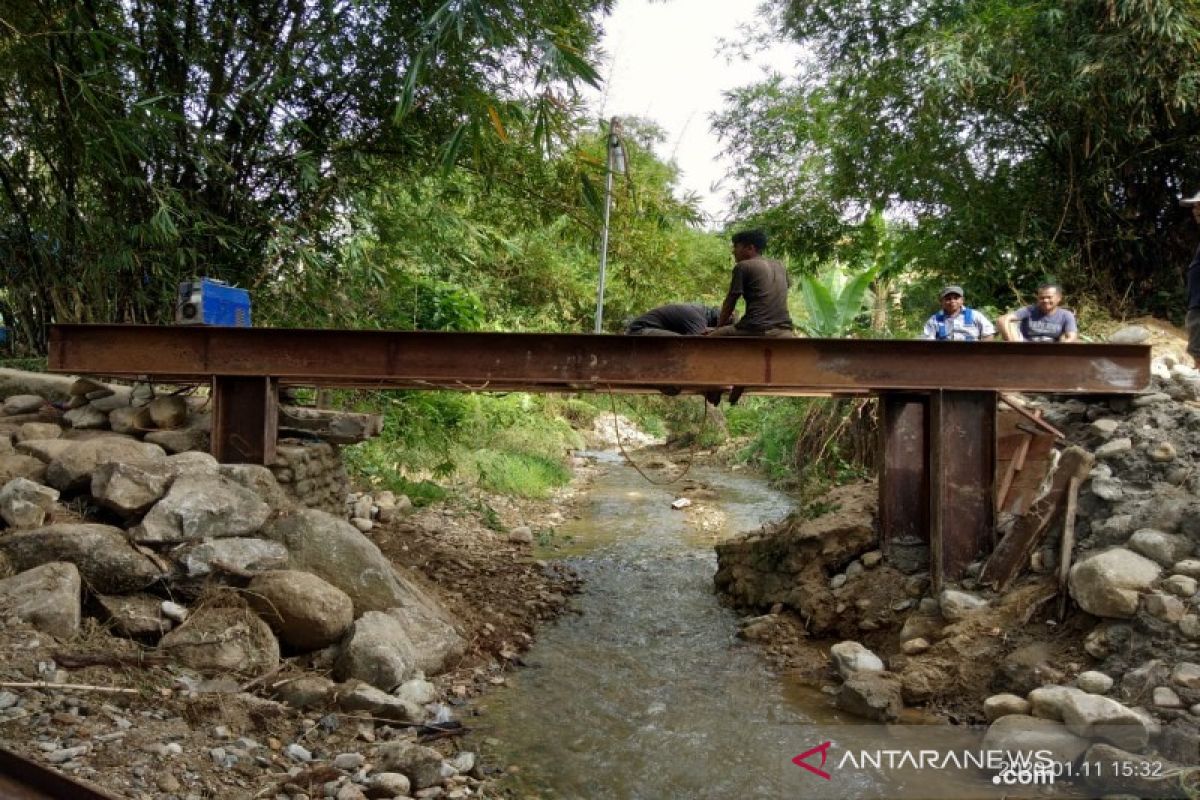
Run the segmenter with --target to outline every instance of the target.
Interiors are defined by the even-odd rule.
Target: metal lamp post
[[[620,138],[622,127],[618,117],[613,117],[610,122],[607,144],[607,152],[604,209],[600,253],[599,272],[594,332],[598,334],[602,332],[604,297],[606,281],[607,252],[610,222],[610,213],[614,173],[625,173],[625,157]]]

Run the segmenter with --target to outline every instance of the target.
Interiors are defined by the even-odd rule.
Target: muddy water
[[[552,549],[543,548],[539,558],[567,558],[587,581],[577,611],[546,631],[524,658],[530,667],[511,674],[509,685],[490,696],[476,725],[486,739],[480,748],[499,763],[520,765],[520,774],[506,781],[522,796],[553,798],[737,798],[794,796],[796,769],[787,760],[808,747],[796,725],[838,721],[823,694],[790,685],[764,667],[761,658],[735,637],[737,615],[719,605],[711,587],[716,564],[712,543],[785,516],[791,503],[759,479],[713,468],[694,468],[686,480],[700,485],[695,506],[681,511],[670,508],[681,487],[651,485],[618,459],[611,459],[589,493],[582,517],[556,530]],[[860,794],[850,784],[844,796]]]

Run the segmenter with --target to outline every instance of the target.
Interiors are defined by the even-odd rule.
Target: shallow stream
[[[767,669],[751,648],[735,638],[738,615],[720,606],[711,588],[716,562],[713,543],[784,517],[790,508],[790,499],[768,487],[762,479],[717,468],[694,467],[681,484],[656,487],[611,454],[588,454],[606,462],[591,488],[580,518],[563,525],[538,557],[567,559],[585,579],[584,593],[574,601],[578,614],[568,615],[543,633],[524,659],[530,667],[511,674],[508,686],[490,695],[477,726],[493,740],[487,750],[502,763],[520,765],[521,772],[508,782],[527,794],[550,798],[783,797],[789,758],[807,747],[796,739],[796,725],[836,719],[821,694],[788,684]],[[700,494],[689,509],[672,509],[673,499]],[[649,473],[657,480],[670,477],[672,469]],[[681,491],[680,486],[699,483],[700,492]]]
[[[695,467],[679,484],[652,485],[614,453],[589,453],[601,466],[579,515],[547,537],[536,553],[539,558],[568,560],[586,581],[570,612],[543,632],[523,658],[528,667],[510,672],[507,685],[485,697],[470,725],[477,731],[473,743],[491,762],[520,769],[502,781],[506,796],[545,799],[573,798],[672,799],[939,797],[999,796],[989,780],[978,773],[901,769],[881,773],[826,765],[831,777],[822,778],[793,764],[792,758],[829,739],[844,750],[897,745],[920,749],[939,731],[961,737],[954,727],[870,726],[837,711],[821,691],[801,686],[770,670],[753,648],[736,637],[738,614],[720,605],[711,586],[717,563],[713,544],[785,517],[792,502],[759,477],[715,467]],[[647,472],[658,481],[669,477],[675,468]],[[694,505],[678,511],[671,503],[684,496]]]

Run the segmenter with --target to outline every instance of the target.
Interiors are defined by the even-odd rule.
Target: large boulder
[[[146,588],[161,578],[163,573],[152,559],[136,550],[119,528],[97,524],[58,524],[25,531],[19,531],[0,537],[0,550],[19,571],[56,561],[66,561],[76,565],[85,583],[94,591],[119,594]]]
[[[418,790],[439,785],[443,780],[441,772],[442,756],[437,750],[403,740],[386,742],[376,750],[377,771],[401,773],[409,778],[413,788]]]
[[[113,630],[120,635],[131,638],[158,637],[172,629],[174,623],[162,613],[162,599],[156,596],[140,593],[125,595],[96,595],[96,599]]]
[[[293,509],[296,503],[279,484],[270,469],[262,465],[246,464],[223,464],[218,468],[221,475],[253,491],[269,505],[275,512]]]
[[[35,482],[44,482],[47,470],[46,464],[37,458],[28,455],[14,454],[0,455],[0,483],[6,483],[16,478],[25,478]]]
[[[439,601],[419,586],[415,580],[393,566],[374,543],[347,521],[316,509],[300,509],[289,515],[276,519],[264,528],[262,535],[282,543],[289,551],[289,568],[313,573],[348,594],[354,603],[356,616],[368,611],[386,611],[393,608],[419,606],[435,617],[453,626],[454,620]]]
[[[890,722],[896,720],[903,707],[901,683],[896,676],[886,673],[859,671],[849,676],[840,687],[836,696],[836,703],[838,707],[856,716],[883,722]]]
[[[68,400],[72,395],[71,388],[77,382],[75,377],[3,368],[0,371],[0,397],[11,399],[18,395],[54,401]],[[130,391],[128,387],[110,386],[114,392],[127,398]]]
[[[1145,720],[1133,711],[1117,701],[1107,697],[1079,692],[1066,697],[1063,706],[1063,721],[1071,732],[1092,740],[1103,740],[1129,751],[1138,752],[1145,750],[1149,742],[1149,733]]]
[[[415,604],[410,606],[393,608],[386,612],[401,623],[414,648],[416,667],[427,675],[436,675],[453,666],[465,653],[467,643],[453,626],[441,617],[434,614],[424,606]]]
[[[53,437],[51,438],[31,438],[20,441],[13,447],[16,453],[33,457],[45,464],[49,464],[76,443],[79,440],[66,439]]]
[[[161,638],[159,650],[181,663],[202,673],[218,675],[228,673],[261,674],[277,666],[279,661],[279,646],[268,625],[250,610],[245,608],[204,607],[192,614],[185,623]]]
[[[179,454],[184,452],[205,450],[209,448],[210,438],[207,432],[190,429],[178,429],[180,430],[157,431],[145,434],[144,440],[162,447],[166,451],[170,453]]]
[[[90,485],[92,474],[99,465],[109,462],[136,461],[162,457],[166,454],[158,446],[144,443],[132,438],[115,435],[108,435],[76,441],[49,464],[46,471],[46,482],[63,492],[73,492],[87,489]]]
[[[405,698],[391,694],[361,681],[353,680],[337,687],[335,695],[339,709],[348,712],[365,711],[373,718],[406,723],[419,723],[425,718],[423,707]]]
[[[62,419],[74,428],[84,430],[94,430],[108,428],[108,413],[100,410],[89,404],[66,411]]]
[[[1061,722],[1023,715],[1013,714],[1003,716],[992,723],[984,737],[982,748],[989,751],[996,751],[1032,753],[1041,750],[1050,751],[1055,761],[1074,761],[1087,750],[1090,744],[1088,740],[1073,733]]]
[[[0,616],[12,615],[46,633],[61,638],[69,638],[77,633],[80,622],[81,582],[79,572],[73,563],[51,562],[30,569],[8,578],[0,579]]]
[[[1192,555],[1194,550],[1194,545],[1187,537],[1147,528],[1136,530],[1127,543],[1128,548],[1152,560],[1165,567],[1169,567],[1175,563]]]
[[[4,400],[2,409],[4,414],[9,416],[29,414],[39,412],[48,402],[39,394],[17,394],[8,397]]]
[[[235,573],[254,572],[282,569],[288,564],[288,552],[279,542],[256,538],[231,537],[207,541],[172,553],[173,557],[183,565],[188,577],[199,577],[227,568]]]
[[[151,421],[154,427],[163,430],[172,430],[183,426],[187,422],[188,408],[185,399],[175,395],[156,396],[148,405],[147,410]]]
[[[1116,547],[1084,559],[1071,568],[1069,578],[1070,594],[1083,610],[1100,617],[1123,618],[1133,617],[1136,612],[1140,593],[1148,591],[1162,569],[1153,561],[1128,549]]]
[[[348,595],[320,578],[308,572],[287,570],[260,573],[251,580],[246,590],[246,596],[249,603],[272,628],[283,642],[301,651],[316,650],[337,642],[353,623],[353,604]]]
[[[1033,716],[1058,721],[1063,721],[1065,708],[1071,697],[1087,693],[1077,687],[1061,685],[1047,685],[1038,688],[1029,693],[1028,699],[1030,703],[1031,709],[1029,713]]]
[[[416,667],[416,656],[414,646],[409,639],[401,622],[389,615],[381,612],[367,611],[355,622],[342,647],[342,651],[335,664],[334,675],[340,680],[358,679],[389,692],[414,674]]]
[[[128,532],[133,541],[148,543],[179,542],[225,537],[244,536],[257,532],[271,515],[271,508],[253,492],[221,476],[195,475],[182,475],[175,480],[167,494],[151,508],[141,523]]]
[[[134,462],[112,462],[101,465],[92,473],[91,494],[98,503],[124,517],[131,517],[145,512],[165,495],[176,475],[164,459]]]
[[[0,515],[8,525],[14,528],[35,528],[43,525],[48,514],[54,509],[59,496],[58,491],[44,485],[22,478],[16,478],[0,487]]]
[[[62,437],[62,429],[59,425],[52,423],[28,422],[21,425],[13,435],[14,444],[30,440],[41,440],[56,439]]]

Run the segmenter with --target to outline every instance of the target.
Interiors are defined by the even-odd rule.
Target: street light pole
[[[597,335],[602,332],[604,297],[606,282],[607,255],[610,221],[610,212],[614,172],[624,172],[624,155],[620,139],[621,123],[618,117],[613,117],[610,122],[607,147],[605,194],[600,254],[598,286],[594,330]]]

